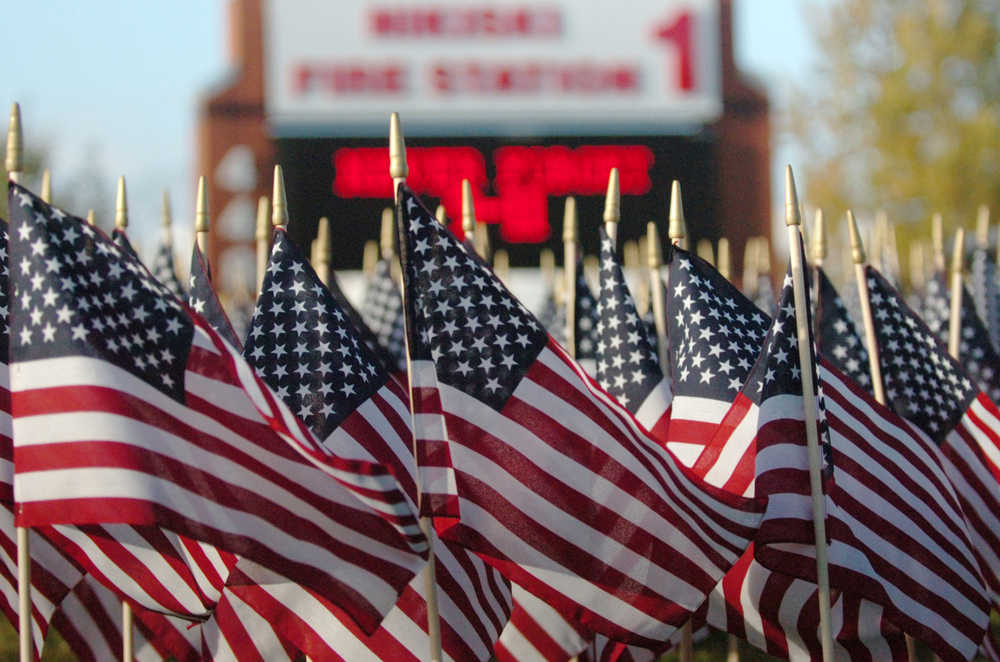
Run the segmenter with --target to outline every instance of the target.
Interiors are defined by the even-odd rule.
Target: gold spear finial
[[[964,229],[960,227],[956,232],[954,241],[953,254],[951,265],[951,271],[954,273],[961,273],[963,269],[964,253]]]
[[[577,218],[576,201],[574,196],[568,196],[565,201],[563,225],[563,242],[577,241],[578,237]]]
[[[976,234],[978,247],[984,249],[988,248],[989,242],[990,211],[988,205],[979,205],[977,212],[977,230]]]
[[[792,169],[790,165],[786,165],[785,172],[785,213],[786,225],[791,226],[796,225],[801,227],[801,216],[797,193]]]
[[[208,202],[207,189],[207,182],[205,176],[199,176],[196,201],[195,230],[196,233],[209,233],[209,228]]]
[[[380,240],[381,254],[383,259],[391,259],[395,253],[395,242],[394,238],[395,224],[395,217],[394,210],[389,207],[383,208],[381,219],[381,229]]]
[[[854,264],[864,264],[866,261],[866,256],[859,229],[857,225],[855,217],[852,210],[848,209],[846,214],[849,230],[851,253]]]
[[[96,217],[94,209],[89,209],[86,216],[87,223],[91,226],[96,226]]]
[[[668,238],[675,244],[680,244],[686,236],[686,226],[680,185],[678,180],[672,180],[669,213]]]
[[[369,277],[373,275],[379,258],[379,244],[373,240],[365,241],[363,249],[362,271],[365,276]]]
[[[316,243],[316,271],[317,275],[324,284],[328,284],[329,280],[331,257],[332,257],[330,239],[331,239],[330,222],[326,216],[320,218],[317,230]]]
[[[824,221],[824,217],[822,209],[817,209],[815,213],[813,227],[812,255],[814,263],[821,266],[827,255],[827,242]]]
[[[116,197],[115,214],[115,228],[123,232],[127,229],[128,223],[128,211],[127,204],[125,180],[124,176],[120,176],[118,180]]]
[[[662,265],[662,249],[655,221],[651,221],[647,223],[647,235],[648,239],[647,243],[648,253],[647,258],[649,267],[655,273],[659,273],[659,269]]]
[[[770,277],[771,270],[770,241],[768,237],[761,235],[758,239],[757,251],[758,269],[758,275],[766,275]]]
[[[551,249],[545,248],[540,251],[539,258],[539,268],[545,282],[550,284],[554,281],[555,273],[555,257],[554,253]]]
[[[729,281],[731,277],[731,261],[730,246],[727,238],[723,237],[718,240],[717,249],[717,259],[718,263],[717,268],[721,275]]]
[[[621,217],[620,208],[620,189],[619,172],[617,167],[611,167],[609,174],[605,204],[603,214],[603,219],[605,223],[618,223]]]
[[[939,271],[944,271],[945,265],[943,231],[943,218],[940,212],[935,212],[932,216],[932,246],[934,254],[934,260],[935,266]]]
[[[21,125],[20,107],[18,103],[14,102],[11,107],[8,129],[5,166],[11,180],[19,183],[21,173],[23,169],[23,137]]]
[[[439,204],[435,211],[435,217],[438,222],[443,226],[447,226],[447,215],[446,210],[443,204]]]
[[[51,173],[49,168],[45,168],[42,173],[41,190],[40,196],[43,201],[47,203],[52,203],[51,180]]]
[[[257,241],[263,240],[266,241],[270,239],[270,232],[271,226],[270,217],[271,213],[270,206],[270,201],[267,195],[263,195],[258,197],[258,204],[256,216],[255,232],[254,236]]]
[[[401,128],[399,115],[396,111],[390,115],[389,146],[390,168],[389,166],[390,177],[394,180],[405,179],[408,175],[408,168],[404,138]]]
[[[272,225],[276,227],[287,227],[289,221],[289,217],[287,207],[287,200],[283,175],[283,170],[281,166],[276,164],[274,168],[272,198]]]
[[[169,194],[165,189],[162,193],[161,212],[161,227],[168,229],[170,229],[172,225],[172,215]]]
[[[468,179],[462,179],[462,227],[466,241],[473,241],[475,233],[476,219],[471,183]]]

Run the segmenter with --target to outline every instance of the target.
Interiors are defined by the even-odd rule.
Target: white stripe
[[[658,423],[666,411],[671,407],[672,397],[670,377],[665,377],[651,390],[634,415],[636,420],[649,430]]]
[[[674,394],[672,404],[672,418],[714,424],[720,423],[729,411],[732,403],[711,398],[705,398],[679,394]]]
[[[714,463],[704,475],[704,480],[710,484],[721,488],[733,475],[737,466],[749,448],[755,444],[758,427],[759,407],[750,407],[728,439]],[[750,488],[752,494],[752,484]]]

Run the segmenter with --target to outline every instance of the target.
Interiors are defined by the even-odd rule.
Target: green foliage
[[[788,114],[789,128],[808,156],[800,168],[806,174],[808,204],[823,207],[829,218],[841,219],[847,206],[868,214],[884,208],[897,228],[903,256],[910,241],[929,237],[931,213],[942,212],[947,234],[959,226],[972,227],[980,203],[1000,210],[1000,15],[1000,4],[993,0],[833,0],[828,4],[811,6],[811,25],[822,60],[816,75],[795,96]]]

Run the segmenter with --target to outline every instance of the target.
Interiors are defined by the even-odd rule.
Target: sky
[[[4,56],[0,62],[0,101],[20,103],[26,144],[40,145],[48,157],[57,201],[62,187],[86,184],[100,188],[98,225],[109,226],[117,176],[126,176],[132,238],[151,237],[159,221],[162,190],[169,190],[173,204],[177,246],[191,245],[185,230],[193,213],[196,152],[195,130],[197,99],[222,82],[230,70],[227,53],[226,0],[153,0],[138,2],[103,0],[46,0],[42,2],[9,3],[5,8]],[[815,57],[805,21],[807,6],[821,0],[734,0],[736,65],[762,83],[772,97],[772,118],[790,101],[790,82],[807,83]],[[772,204],[777,221],[782,201],[782,169],[788,160],[794,163],[795,149],[775,134],[772,146]],[[148,249],[153,239],[137,244]]]

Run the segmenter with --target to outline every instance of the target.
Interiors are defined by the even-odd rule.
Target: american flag
[[[995,349],[1000,349],[1000,273],[998,273],[996,261],[989,253],[988,249],[978,245],[973,254],[971,271],[972,291],[978,316],[984,323],[989,333],[991,342]]]
[[[210,268],[196,241],[192,251],[187,302],[188,306],[210,324],[213,329],[236,349],[241,351],[242,345],[212,285],[212,280]]]
[[[398,358],[390,353],[378,340],[375,334],[366,323],[361,315],[354,307],[343,292],[338,281],[337,275],[331,270],[326,286],[343,313],[348,317],[354,329],[364,343],[376,356],[382,366],[387,370],[394,372],[399,371],[399,363]]]
[[[398,287],[392,276],[392,262],[384,258],[377,262],[375,272],[367,287],[361,314],[367,326],[374,333],[380,347],[384,348],[393,359],[395,370],[405,371],[406,367],[402,302]]]
[[[152,274],[158,281],[166,286],[174,296],[181,300],[186,300],[186,295],[183,287],[175,272],[173,248],[169,230],[161,234],[161,240],[157,243],[150,268]]]
[[[233,589],[226,588],[210,620],[200,626],[201,644],[200,656],[195,659],[217,662],[279,662],[284,661],[291,662],[302,659],[301,652],[278,633],[275,624],[268,622],[255,610],[238,597]]]
[[[516,299],[436,221],[409,189],[402,187],[399,214],[408,314],[412,393],[425,513],[435,517],[441,536],[468,546],[513,580],[586,627],[620,640],[654,646],[667,639],[687,618],[749,542],[759,518],[756,502],[732,497],[716,498],[715,491],[691,479],[670,453],[643,432],[631,415],[593,383]]]
[[[319,438],[342,455],[381,463],[393,470],[412,509],[409,517],[396,520],[403,530],[421,536],[415,516],[417,498],[408,399],[404,391],[370,352],[332,297],[283,230],[274,234],[272,253],[244,356]],[[254,588],[233,589],[269,621],[278,623],[286,637],[313,658],[422,660],[428,649],[424,573],[415,576],[374,634],[366,635],[327,600],[249,563],[240,563],[244,573],[253,578]],[[487,660],[510,611],[510,588],[502,576],[468,551],[447,541],[435,546],[443,650],[453,660]]]
[[[819,432],[823,451],[823,471],[831,589],[848,589],[851,594],[881,605],[889,622],[927,644],[942,656],[972,656],[982,640],[987,620],[987,602],[962,515],[933,445],[828,363],[821,363],[817,372]],[[755,542],[755,558],[768,569],[815,582],[816,576],[814,538],[805,444],[803,400],[791,276],[786,276],[776,316],[761,356],[710,447],[733,443],[739,448],[756,448],[756,494],[769,503]]]
[[[576,264],[575,331],[576,347],[574,357],[577,362],[582,362],[584,366],[591,367],[595,358],[597,318],[597,305],[596,300],[587,282],[584,271],[582,255]],[[558,343],[565,345],[566,341],[566,306],[557,306],[555,318],[547,329],[554,340]]]
[[[868,268],[867,275],[888,402],[900,414],[921,430],[938,450],[943,465],[961,503],[983,573],[990,587],[994,605],[1000,604],[1000,464],[1000,411],[951,357],[932,330],[905,303],[900,296],[876,270]]]
[[[664,376],[654,347],[648,338],[646,326],[638,314],[616,254],[614,245],[602,227],[600,231],[601,244],[600,259],[600,298],[597,304],[596,349],[597,381],[645,427],[655,438],[666,441],[670,418],[671,391],[669,378]]]
[[[13,184],[10,188],[12,274],[12,401],[15,447],[15,489],[19,525],[158,526],[257,561],[338,601],[364,627],[372,630],[423,564],[423,556],[359,495],[387,492],[396,481],[383,466],[341,458],[319,444],[233,350],[199,316],[191,314],[143,269],[98,231]]]
[[[817,292],[816,296],[817,326],[820,353],[835,367],[871,393],[873,392],[868,353],[858,334],[845,304],[822,268],[816,268]]]
[[[979,387],[995,404],[1000,402],[1000,354],[993,345],[987,329],[978,314],[972,296],[963,284],[961,308],[959,361],[968,375],[977,383]],[[948,343],[950,332],[950,289],[943,274],[938,272],[928,283],[923,303],[923,316],[928,328],[944,343]]]
[[[704,454],[703,450],[743,387],[758,356],[771,320],[713,267],[696,255],[677,247],[672,247],[668,256],[669,274],[667,315],[673,397],[668,445],[687,466],[695,466],[700,477],[733,493],[751,493],[754,471],[751,449],[725,445],[722,455]]]
[[[594,635],[584,627],[566,619],[560,611],[535,595],[514,584],[512,586],[513,606],[510,617],[494,647],[497,662],[518,662],[526,660],[543,660],[547,662],[564,662],[583,653],[587,648]]]

